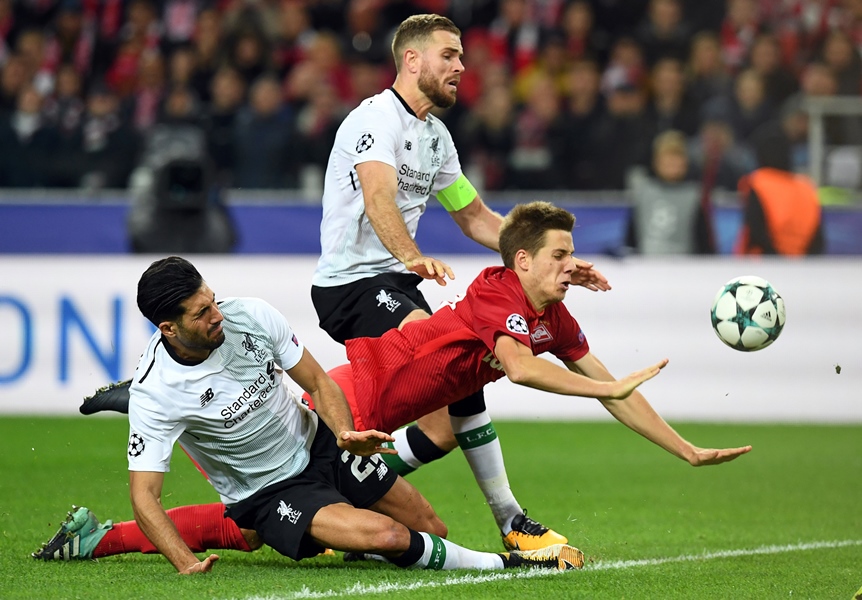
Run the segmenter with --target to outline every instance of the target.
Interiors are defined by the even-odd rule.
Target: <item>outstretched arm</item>
[[[212,554],[202,561],[193,554],[180,535],[175,525],[167,515],[160,501],[160,497],[165,474],[158,472],[150,472],[130,471],[130,496],[136,522],[142,531],[158,550],[162,554],[170,561],[180,574],[189,574],[211,571],[214,562],[218,560],[218,555]]]
[[[601,380],[589,377],[566,369],[545,359],[533,355],[532,350],[522,343],[507,335],[500,335],[496,341],[494,353],[502,365],[508,378],[515,383],[550,392],[573,396],[620,399],[628,396],[642,383],[656,376],[667,363],[667,358],[647,368],[633,373],[619,381],[611,379]]]
[[[605,408],[618,420],[628,427],[669,452],[695,466],[718,464],[732,460],[750,451],[752,446],[724,449],[711,449],[699,448],[683,438],[661,418],[639,391],[635,390],[626,398],[620,400],[600,399]],[[568,368],[572,371],[600,381],[614,381],[613,377],[604,365],[593,354],[589,353],[577,361],[566,363]]]
[[[312,397],[316,411],[326,424],[336,435],[339,447],[354,454],[366,456],[377,453],[395,453],[395,451],[381,446],[383,442],[395,440],[390,435],[374,430],[360,432],[354,431],[354,421],[349,405],[340,387],[322,368],[308,350],[304,348],[302,358],[294,367],[285,372]]]

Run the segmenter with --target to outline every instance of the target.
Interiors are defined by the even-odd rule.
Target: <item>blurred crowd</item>
[[[0,187],[126,188],[158,128],[192,127],[202,131],[216,182],[222,187],[262,189],[296,188],[319,182],[337,128],[345,114],[365,98],[389,87],[395,76],[390,46],[392,30],[408,15],[423,12],[446,14],[462,29],[465,67],[455,107],[439,114],[452,133],[466,172],[478,187],[488,191],[518,189],[622,190],[634,166],[651,170],[654,139],[673,131],[685,156],[683,177],[734,190],[740,177],[758,167],[756,146],[760,138],[792,149],[793,169],[805,169],[808,121],[803,110],[803,98],[862,94],[862,0],[203,0],[0,0]],[[847,147],[862,144],[862,118],[842,115],[826,120],[826,144]]]

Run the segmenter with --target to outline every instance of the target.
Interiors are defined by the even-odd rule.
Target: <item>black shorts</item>
[[[382,498],[396,482],[397,474],[386,465],[379,455],[360,457],[338,449],[335,437],[321,420],[311,448],[309,465],[298,475],[260,490],[248,498],[227,508],[225,514],[242,528],[255,530],[263,542],[282,554],[296,560],[317,555],[324,550],[306,532],[315,514],[323,507],[338,503],[347,503],[359,508],[367,508]]]
[[[320,327],[336,341],[343,344],[345,340],[361,337],[378,337],[390,329],[398,327],[403,319],[414,310],[421,309],[430,314],[431,309],[418,287],[423,280],[420,276],[410,273],[385,273],[339,286],[329,287],[312,286],[311,297],[320,322]]]

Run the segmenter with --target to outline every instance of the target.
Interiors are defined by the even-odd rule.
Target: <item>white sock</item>
[[[501,447],[487,410],[468,417],[450,417],[455,436],[493,514],[498,527],[505,536],[511,531],[511,523],[514,517],[524,512],[511,491],[506,472]]]
[[[503,568],[502,558],[498,554],[476,551],[465,548],[432,534],[419,532],[425,544],[423,555],[413,567],[439,570],[464,569],[498,570]]]
[[[410,469],[415,470],[421,467],[424,463],[417,459],[413,453],[412,449],[407,439],[407,426],[393,432],[392,435],[395,439],[392,445],[398,452],[398,456]]]

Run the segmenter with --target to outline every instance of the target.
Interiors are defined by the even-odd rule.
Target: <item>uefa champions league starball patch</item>
[[[129,438],[128,451],[128,455],[133,458],[140,456],[144,450],[145,446],[144,439],[140,434],[136,433],[132,433]]]
[[[524,317],[516,313],[512,313],[507,319],[506,324],[507,329],[513,333],[524,335],[528,333],[528,329],[526,321]]]
[[[374,140],[373,136],[369,133],[364,133],[359,139],[356,145],[356,152],[361,153],[369,149],[373,146]]]

